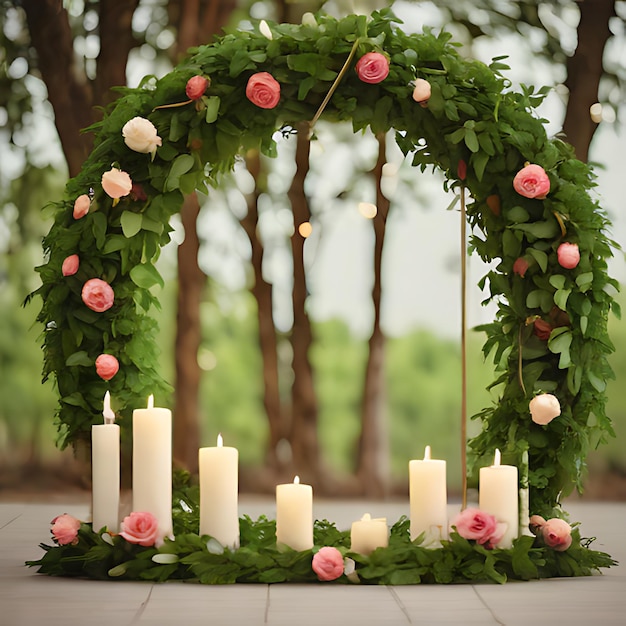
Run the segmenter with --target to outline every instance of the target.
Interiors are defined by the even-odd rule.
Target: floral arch
[[[613,433],[605,411],[605,382],[612,374],[606,358],[613,348],[606,332],[609,310],[617,307],[610,293],[618,286],[606,273],[612,242],[606,238],[607,218],[590,194],[594,175],[566,143],[546,136],[543,122],[532,113],[544,94],[527,87],[517,94],[500,72],[506,67],[497,59],[488,65],[462,58],[447,33],[407,35],[397,27],[392,13],[386,9],[371,16],[350,16],[341,20],[311,16],[301,25],[261,23],[254,31],[226,35],[211,45],[202,46],[164,78],[147,77],[137,89],[127,89],[101,122],[95,125],[96,143],[80,174],[68,182],[63,199],[55,203],[55,221],[44,241],[46,261],[38,270],[43,285],[34,293],[42,298],[44,378],[54,377],[59,395],[58,418],[61,446],[88,438],[91,424],[101,420],[102,398],[108,389],[125,418],[151,394],[168,390],[157,370],[156,324],[149,312],[159,303],[149,289],[163,281],[154,265],[161,247],[169,241],[169,218],[180,209],[184,195],[218,182],[220,173],[230,171],[241,152],[254,147],[271,156],[275,153],[274,132],[318,119],[351,120],[355,133],[369,127],[375,134],[395,130],[397,144],[422,172],[430,165],[443,170],[449,185],[467,188],[471,246],[485,262],[498,261],[480,284],[499,305],[495,321],[483,327],[487,336],[484,351],[497,364],[500,401],[479,413],[483,431],[468,443],[478,465],[497,448],[516,465],[528,453],[532,513],[550,514],[564,491],[580,486],[587,450]],[[547,424],[534,423],[529,412],[529,401],[541,391],[558,397],[561,414]]]

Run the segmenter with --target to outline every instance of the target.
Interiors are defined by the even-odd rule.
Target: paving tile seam
[[[472,588],[475,594],[478,598],[481,603],[487,610],[493,619],[495,623],[501,626],[506,626],[506,623],[499,619],[492,608],[489,605],[482,596],[478,589],[475,585],[472,585]]]
[[[152,593],[154,589],[154,584],[151,584],[146,597],[137,610],[130,623],[129,622],[129,626],[134,626],[140,623],[142,616],[148,605],[151,598]]]
[[[385,586],[395,601],[397,605],[405,616],[408,624],[413,623],[411,619],[408,611],[394,588],[390,586]]]
[[[6,528],[21,517],[23,516],[23,513],[18,513],[17,515],[5,523],[1,526],[0,527],[0,531],[5,529]]]

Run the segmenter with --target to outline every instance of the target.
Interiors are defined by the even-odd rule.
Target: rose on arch
[[[534,334],[540,339],[546,342],[550,337],[553,327],[549,322],[540,318],[536,318],[533,323],[534,328],[533,329]]]
[[[389,60],[385,55],[379,52],[368,52],[359,59],[356,65],[356,73],[360,80],[369,84],[376,84],[381,82],[389,75]]]
[[[106,311],[112,307],[114,302],[114,292],[110,285],[105,281],[97,278],[93,278],[85,282],[82,289],[81,296],[83,301],[87,307],[96,312],[102,312]]]
[[[73,208],[73,215],[74,219],[79,219],[83,217],[88,213],[91,203],[90,197],[86,194],[82,194],[76,198]]]
[[[76,274],[79,268],[80,261],[78,254],[74,254],[65,258],[62,265],[62,275],[66,277]]]
[[[193,100],[199,100],[203,96],[210,84],[210,79],[200,75],[195,75],[187,81],[185,90],[187,97]]]
[[[544,199],[550,190],[550,182],[548,176],[545,171],[541,166],[534,164],[527,164],[524,168],[517,173],[513,181],[513,186],[516,192],[527,198]]]
[[[127,172],[123,171],[113,166],[109,171],[105,172],[102,176],[101,183],[103,189],[107,195],[115,200],[128,195],[131,191],[132,187],[132,181],[130,176]]]
[[[426,107],[427,103],[431,96],[431,87],[430,83],[426,79],[419,78],[414,81],[414,87],[412,95],[413,100],[421,105],[421,106]]]
[[[498,523],[494,516],[478,509],[470,507],[463,510],[456,518],[452,524],[458,534],[462,537],[469,540],[474,540],[479,544],[488,549],[492,549],[501,539],[506,529],[504,524]]]
[[[155,545],[160,539],[157,519],[151,512],[132,512],[129,516],[125,517],[121,524],[121,530],[120,535],[129,542],[146,547]]]
[[[247,82],[246,91],[246,96],[252,103],[261,108],[266,109],[273,109],[280,101],[281,90],[280,85],[270,73],[266,72],[259,72],[252,75]]]
[[[460,180],[464,181],[466,179],[467,173],[467,164],[465,160],[461,159],[458,163],[457,168],[457,174]]]
[[[119,370],[119,362],[117,358],[110,354],[103,353],[96,358],[95,364],[96,372],[103,380],[107,381],[113,378]]]
[[[155,155],[157,148],[162,145],[162,139],[157,133],[157,129],[150,120],[137,116],[126,122],[122,129],[125,144],[132,150],[141,153],[151,154],[152,158]]]
[[[494,215],[499,216],[501,212],[501,203],[499,195],[495,194],[490,194],[486,199],[486,203],[487,205]]]
[[[313,570],[321,581],[330,581],[335,580],[343,574],[344,570],[344,563],[342,554],[336,547],[323,547],[313,556],[312,565]]]
[[[54,518],[51,523],[52,524],[51,531],[54,540],[60,545],[65,545],[69,544],[76,545],[78,542],[78,532],[82,523],[78,519],[68,514],[63,514]]]
[[[570,547],[572,542],[571,531],[571,526],[565,521],[559,518],[553,518],[548,520],[541,526],[540,531],[542,539],[547,546],[557,551],[565,551]]]
[[[559,265],[566,269],[574,269],[580,261],[580,253],[578,245],[574,243],[565,242],[560,244],[557,250],[557,257]]]
[[[518,275],[522,278],[524,278],[525,274],[529,267],[528,261],[524,257],[520,257],[516,259],[513,265],[513,272]]]
[[[540,425],[547,425],[555,418],[561,414],[561,409],[559,401],[553,394],[543,393],[536,396],[530,401],[529,405],[532,421]]]

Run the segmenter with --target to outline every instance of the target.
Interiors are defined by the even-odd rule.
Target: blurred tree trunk
[[[598,101],[599,84],[603,74],[603,55],[606,44],[611,34],[609,27],[609,20],[616,15],[614,0],[583,0],[578,3],[581,16],[577,31],[578,43],[575,53],[567,60],[567,78],[565,83],[569,90],[569,98],[563,128],[567,141],[574,146],[578,160],[587,161],[591,141],[598,125],[590,118],[590,107]]]
[[[374,321],[372,333],[369,340],[369,348],[364,381],[361,411],[361,432],[358,449],[357,474],[365,494],[369,497],[383,497],[388,493],[389,469],[388,435],[385,417],[385,337],[381,327],[382,271],[382,259],[387,220],[390,203],[381,191],[381,180],[383,168],[386,161],[386,136],[382,134],[377,136],[379,148],[377,162],[371,173],[376,183],[376,199],[377,213],[373,220],[373,226],[375,235],[374,254],[374,282],[372,292],[372,300],[374,308]]]
[[[288,193],[292,208],[294,223],[294,231],[291,237],[291,243],[293,262],[293,281],[292,299],[294,320],[291,334],[293,374],[290,441],[295,471],[308,481],[319,485],[320,477],[319,447],[317,426],[318,408],[312,368],[309,353],[313,340],[311,325],[306,309],[307,289],[304,262],[304,239],[297,230],[299,225],[310,220],[310,212],[304,189],[304,184],[309,168],[309,126],[307,122],[298,124],[296,155],[296,171]]]

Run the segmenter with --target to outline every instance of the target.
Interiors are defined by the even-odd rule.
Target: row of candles
[[[173,536],[172,515],[172,417],[170,409],[154,407],[151,395],[147,408],[133,410],[132,505],[134,511],[148,511],[158,519],[160,536]],[[211,535],[225,547],[237,548],[239,544],[238,487],[238,449],[224,446],[220,435],[215,447],[204,447],[199,450],[200,511],[199,535]],[[92,515],[94,531],[105,527],[114,533],[119,527],[120,473],[120,435],[107,391],[104,401],[104,423],[92,426]],[[448,511],[445,460],[432,459],[428,445],[423,459],[409,461],[410,532],[412,541],[425,532],[424,544],[432,545],[448,537]],[[495,517],[497,521],[505,524],[506,532],[497,546],[507,549],[518,535],[518,472],[516,467],[500,464],[500,453],[496,450],[493,466],[481,468],[479,478],[479,508]],[[310,485],[302,484],[296,476],[293,482],[276,486],[276,542],[300,551],[313,548],[313,491]],[[353,522],[351,530],[351,550],[367,555],[378,547],[387,546],[389,529],[385,518],[372,518],[366,513],[360,520]]]

